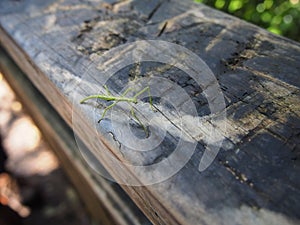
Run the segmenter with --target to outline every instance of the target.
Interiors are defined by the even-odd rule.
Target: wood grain
[[[299,190],[299,129],[300,125],[299,76],[300,47],[298,43],[271,34],[259,28],[201,5],[186,1],[150,1],[146,4],[136,1],[60,1],[56,0],[38,1],[4,1],[0,2],[0,41],[19,66],[70,127],[74,126],[72,114],[79,118],[76,122],[80,129],[76,129],[78,135],[94,155],[117,181],[122,182],[130,177],[138,182],[143,181],[143,174],[137,176],[125,166],[117,169],[108,156],[108,152],[115,155],[119,160],[134,163],[152,164],[168,156],[177,142],[176,132],[187,132],[194,140],[198,127],[180,125],[170,110],[165,109],[158,101],[155,105],[161,118],[167,118],[173,125],[174,134],[169,132],[164,141],[155,151],[148,154],[131,154],[125,146],[117,140],[112,132],[100,126],[95,132],[93,105],[80,106],[73,98],[75,90],[79,90],[76,96],[83,96],[92,90],[103,92],[103,88],[99,85],[106,79],[105,75],[99,76],[93,63],[107,51],[122,44],[144,39],[164,40],[184,46],[202,58],[214,73],[225,97],[227,116],[225,131],[223,123],[217,124],[217,129],[223,136],[225,140],[217,157],[210,167],[201,174],[197,169],[206,145],[205,139],[199,137],[194,155],[185,166],[175,175],[161,183],[145,186],[121,186],[154,224],[299,224],[300,199]],[[178,84],[192,98],[199,116],[204,117],[209,115],[210,111],[202,89],[195,81],[178,69],[159,64],[143,63],[139,66],[133,65],[120,71],[114,78],[110,79],[110,87],[116,94],[135,72],[152,71],[151,76],[160,76]],[[79,84],[90,88],[76,89]],[[138,112],[145,112],[139,107],[135,107]],[[117,61],[122,54],[113,59]],[[125,174],[119,172],[121,168]]]
[[[41,130],[46,140],[60,160],[61,164],[80,195],[86,207],[95,221],[100,224],[151,224],[119,186],[112,183],[104,179],[95,179],[95,173],[91,172],[91,168],[86,164],[78,154],[77,145],[72,131],[36,88],[32,84],[25,75],[16,65],[3,49],[0,47],[0,71],[4,74],[6,79],[11,83],[13,88],[25,107],[27,112],[30,114]]]

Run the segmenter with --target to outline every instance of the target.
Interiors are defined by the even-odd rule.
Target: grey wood
[[[27,112],[30,114],[42,132],[45,138],[59,159],[63,168],[78,192],[86,207],[90,213],[92,218],[96,224],[122,224],[126,225],[139,224],[151,224],[119,186],[104,179],[95,179],[95,173],[91,172],[89,167],[78,154],[77,144],[74,138],[73,132],[41,94],[32,84],[26,76],[18,67],[0,46],[0,71],[10,83],[25,107]]]
[[[190,1],[150,1],[146,4],[136,0],[128,1],[67,1],[49,0],[45,1],[27,0],[18,2],[5,0],[0,2],[1,43],[29,78],[53,106],[70,127],[75,126],[77,134],[93,154],[95,161],[94,167],[101,166],[97,163],[98,159],[111,175],[121,183],[131,178],[141,185],[147,177],[142,174],[137,175],[126,166],[117,168],[108,157],[109,151],[121,160],[148,165],[167,157],[178,142],[177,134],[184,132],[189,140],[197,141],[196,150],[189,162],[175,175],[161,183],[144,186],[121,186],[154,224],[298,224],[300,215],[299,145],[300,111],[299,88],[299,72],[300,48],[299,44],[284,38],[273,35],[257,27]],[[92,91],[105,93],[101,86],[109,74],[97,74],[97,60],[111,48],[142,39],[150,39],[163,40],[179,44],[191,50],[205,61],[216,76],[225,97],[227,117],[225,130],[223,121],[215,125],[218,132],[224,139],[221,150],[209,168],[202,172],[197,169],[208,141],[201,134],[210,129],[211,124],[206,121],[199,127],[193,126],[193,120],[187,120],[181,123],[171,109],[159,102],[155,103],[157,117],[162,121],[167,120],[173,125],[168,132],[164,142],[156,149],[150,153],[130,152],[105,125],[110,126],[110,121],[106,119],[104,125],[95,127],[94,108],[92,104],[78,105],[79,99],[74,99],[74,90],[78,91],[77,96],[85,96]],[[128,75],[143,73],[149,68],[156,75],[173,81],[186,91],[196,106],[198,115],[205,119],[211,116],[207,101],[203,95],[204,90],[185,74],[173,67],[148,62],[122,69],[116,77],[111,79],[109,86],[114,93],[118,93],[123,84],[128,82]],[[147,121],[151,115],[146,102],[135,106],[139,116]],[[118,61],[130,50],[125,48],[123,53],[111,58],[109,66],[118,66]],[[175,90],[169,89],[166,93],[185,103],[185,98]],[[72,122],[72,112],[78,120]],[[124,120],[128,119],[127,115],[120,114]],[[83,88],[76,89],[79,83]],[[184,159],[186,154],[178,156]]]

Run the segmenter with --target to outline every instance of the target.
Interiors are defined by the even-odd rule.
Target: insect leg
[[[149,100],[150,108],[154,113],[155,111],[153,105],[152,96],[150,92],[150,88],[148,85],[148,94]]]
[[[131,111],[130,109],[132,115],[135,119],[140,125],[140,127],[141,125],[146,135],[147,138],[149,135],[148,131],[144,125],[138,118],[135,113],[133,107],[131,107]]]
[[[150,109],[153,111],[155,111],[153,106],[153,102],[150,90],[150,88],[148,85],[147,87],[143,89],[134,96],[133,98],[135,101],[136,103],[137,101],[137,97],[146,91],[148,91],[148,95],[149,99]]]
[[[109,109],[110,109],[118,103],[120,101],[115,101],[114,103],[105,108],[100,119],[99,118],[98,123],[100,123],[103,119]],[[132,88],[128,88],[128,90],[127,88],[121,96],[124,97],[131,89],[132,91]],[[110,93],[106,85],[105,84],[105,88],[106,90],[108,95],[110,95]]]
[[[111,95],[109,90],[107,86],[108,85],[104,85],[107,95],[110,96]]]
[[[149,89],[149,86],[145,88],[140,91],[135,95],[134,96],[133,98],[136,100],[137,97]]]
[[[104,116],[105,116],[106,112],[118,103],[118,101],[117,101],[112,104],[106,107],[103,112],[101,117],[98,121],[98,123],[102,122],[100,121],[103,120]]]

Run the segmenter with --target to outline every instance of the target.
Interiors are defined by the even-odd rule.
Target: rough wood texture
[[[84,83],[83,76],[92,61],[113,47],[133,41],[143,39],[158,39],[177,43],[191,50],[205,60],[218,79],[226,100],[227,120],[227,132],[222,132],[223,124],[216,126],[225,138],[221,150],[211,166],[201,173],[197,170],[206,142],[200,138],[194,155],[184,168],[171,178],[161,183],[148,186],[122,186],[153,223],[158,224],[299,224],[300,216],[299,142],[300,138],[300,82],[299,75],[300,47],[297,43],[274,35],[234,18],[188,1],[167,1],[153,0],[145,2],[136,0],[128,1],[95,1],[47,0],[43,1],[33,0],[13,1],[5,0],[0,2],[0,41],[21,68],[67,123],[72,127],[72,113],[80,113],[80,106],[74,104],[72,109],[72,92],[79,81]],[[79,124],[83,127],[77,134],[93,153],[102,148],[117,155],[121,161],[139,159],[149,165],[168,153],[168,146],[172,146],[174,141],[171,136],[155,155],[126,155],[126,150],[110,131],[101,130],[100,137],[95,134],[92,124],[92,113],[83,117]],[[209,115],[208,105],[199,88],[191,79],[172,68],[156,65],[143,64],[140,69],[149,68],[183,87],[192,98],[200,116]],[[106,169],[118,180],[124,179],[108,161],[105,154],[100,154],[99,159]],[[176,129],[186,129],[186,127],[178,125],[170,113],[164,112],[168,119],[176,125]],[[103,141],[97,146],[89,141],[99,137]],[[117,92],[119,87],[117,82],[110,85]]]
[[[6,79],[11,83],[13,88],[27,110],[38,125],[47,141],[58,157],[64,169],[80,195],[86,207],[97,224],[120,224],[124,225],[141,224],[151,224],[148,220],[129,198],[119,186],[104,179],[95,179],[94,174],[89,172],[89,167],[85,164],[77,157],[78,151],[77,146],[72,131],[36,88],[33,85],[1,47],[0,48],[0,71],[4,74]]]

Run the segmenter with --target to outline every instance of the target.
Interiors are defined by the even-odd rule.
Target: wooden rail
[[[6,53],[4,49],[0,48],[0,70],[5,76],[28,111],[41,130],[46,140],[50,145],[61,162],[63,168],[76,188],[81,198],[84,202],[86,207],[95,221],[100,224],[151,224],[119,186],[104,179],[95,178],[95,173],[89,170],[88,165],[82,161],[80,156],[78,156],[78,148],[72,131],[43,96],[33,85],[31,82]]]
[[[64,121],[65,126],[71,127],[76,133],[77,139],[83,142],[92,159],[87,160],[94,169],[103,166],[135,203],[154,224],[298,224],[300,217],[299,141],[300,117],[300,82],[299,75],[300,47],[298,43],[269,33],[257,27],[190,1],[171,0],[129,1],[113,1],[30,0],[16,1],[2,0],[0,4],[0,43],[43,96]],[[154,104],[156,108],[155,116],[166,120],[171,124],[164,137],[156,135],[163,140],[152,152],[131,151],[111,128],[114,121],[107,119],[98,126],[95,116],[103,109],[94,103],[79,105],[80,98],[95,92],[106,92],[102,86],[107,79],[111,91],[118,94],[128,83],[142,77],[150,79],[156,77],[170,81],[185,91],[196,107],[197,116],[186,115],[177,119],[175,110],[157,98]],[[202,86],[196,82],[199,77],[191,77],[186,72],[166,63],[152,62],[133,63],[117,71],[115,76],[99,72],[101,68],[118,68],[120,60],[126,61],[130,48],[124,48],[106,61],[101,61],[109,50],[140,40],[157,40],[149,44],[158,52],[157,59],[166,55],[171,49],[157,49],[159,39],[183,46],[202,58],[209,67],[222,91],[226,108],[226,119],[215,121],[213,128],[224,141],[216,157],[207,169],[199,172],[199,164],[209,144],[205,131],[212,128],[209,120],[212,109],[210,103],[216,99],[202,93],[208,93],[212,84]],[[150,165],[161,162],[170,156],[175,146],[180,144],[178,132],[186,134],[186,151],[177,156],[181,160],[189,159],[179,171],[161,182],[149,185],[142,185],[151,178],[148,169],[141,173],[132,169],[131,164]],[[114,205],[98,194],[105,211],[114,215],[105,216],[110,223],[125,224],[124,215],[136,218],[136,209],[127,208],[122,197],[118,197],[120,205]],[[77,172],[88,175],[96,172],[91,168],[83,167],[85,160],[80,158],[81,151],[74,151],[67,156],[59,157],[67,160],[66,165],[78,165]],[[134,107],[140,117],[146,123],[153,113],[146,110],[148,102],[143,100]],[[185,102],[182,93],[169,87],[164,94],[175,97],[171,100]],[[103,190],[98,180],[104,180],[99,176],[95,176],[96,181],[89,183],[94,190]],[[190,144],[196,140],[195,151],[188,158]],[[129,120],[128,113],[120,112],[123,118],[119,124]],[[153,176],[163,176],[173,164],[164,171],[157,171]],[[160,90],[158,84],[152,88],[154,97]],[[28,104],[38,108],[39,102],[27,100]],[[66,131],[53,131],[51,136],[63,135]],[[199,127],[192,118],[204,118]],[[111,157],[112,154],[123,165],[115,164]],[[10,78],[10,83],[14,86],[18,78]],[[137,136],[141,134],[140,129],[132,127]],[[63,147],[57,151],[59,155],[65,153]],[[74,142],[68,151],[77,148]],[[179,67],[184,59],[180,60],[175,62]],[[134,182],[134,186],[126,185],[128,181]],[[115,213],[120,209],[124,210],[122,214]],[[202,70],[209,72],[205,65]],[[18,85],[15,89],[20,89],[23,85]],[[130,136],[125,136],[125,140],[130,140]],[[136,219],[136,224],[144,222]],[[63,139],[68,141],[72,135]],[[148,56],[152,52],[143,52]],[[71,177],[77,176],[69,172]]]

